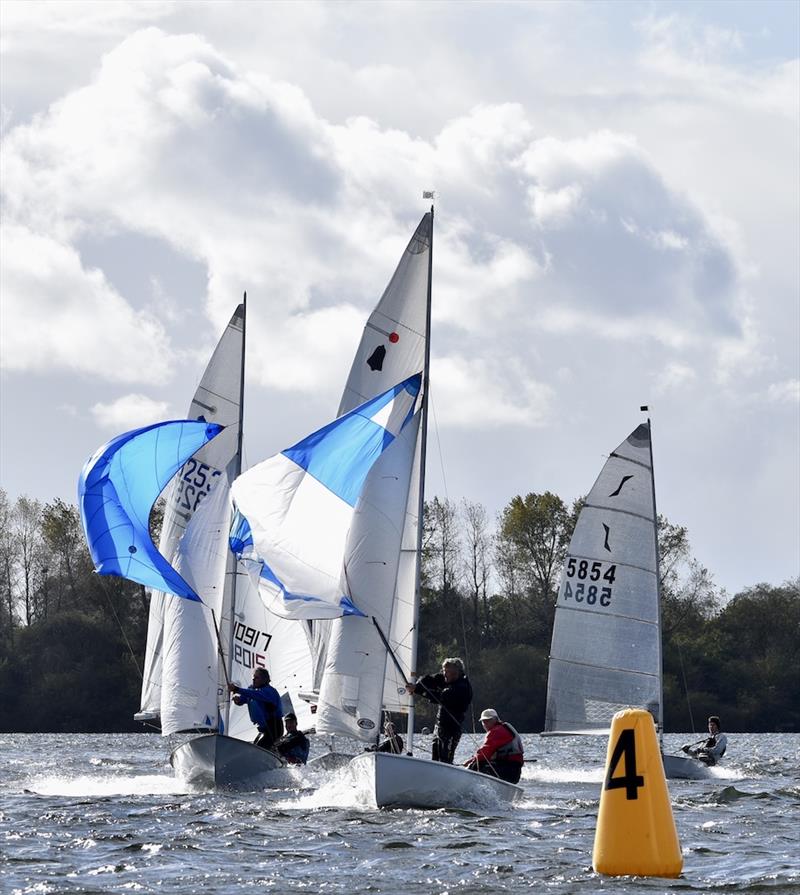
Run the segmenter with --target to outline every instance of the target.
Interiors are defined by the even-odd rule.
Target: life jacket
[[[502,721],[500,723],[508,732],[512,734],[512,740],[508,743],[498,748],[494,753],[493,760],[507,761],[517,763],[522,763],[524,759],[523,743],[519,734],[509,723]]]

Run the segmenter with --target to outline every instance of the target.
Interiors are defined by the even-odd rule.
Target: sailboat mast
[[[240,378],[239,407],[239,414],[237,440],[237,449],[234,464],[235,475],[238,477],[242,472],[243,422],[245,375],[246,337],[247,303],[247,294],[244,290],[242,304],[243,311],[242,318],[242,344]]]
[[[247,294],[244,290],[242,304],[242,342],[239,391],[237,446],[233,464],[233,479],[241,475],[242,469],[243,437],[243,421],[245,378],[247,301]],[[227,655],[223,657],[224,666],[223,670],[225,679],[229,680],[232,665],[233,647],[233,639],[236,626],[235,620],[236,595],[239,570],[237,558],[229,550],[228,555],[228,565],[230,569],[231,591],[231,597],[229,610],[231,622],[228,640],[228,648]],[[227,733],[229,725],[230,707],[229,694],[225,694],[224,723],[224,729]]]
[[[657,596],[657,604],[658,634],[657,643],[658,657],[657,664],[659,675],[658,695],[659,701],[658,727],[659,743],[663,746],[663,734],[664,730],[663,719],[664,714],[663,695],[663,668],[662,627],[661,621],[662,609],[661,604],[662,600],[658,535],[658,514],[657,510],[652,439],[652,427],[649,415],[647,419],[651,474],[651,481],[654,519],[653,524]],[[648,410],[645,405],[641,410]]]
[[[416,670],[418,651],[419,617],[421,597],[423,524],[424,514],[428,416],[432,288],[432,262],[433,250],[434,206],[431,205],[426,309],[424,362],[422,374],[422,409],[420,451],[420,473],[417,524],[417,560],[413,617],[413,630],[410,653],[411,679],[415,680],[418,675]],[[415,717],[415,704],[412,696],[408,713],[407,752],[413,753]]]

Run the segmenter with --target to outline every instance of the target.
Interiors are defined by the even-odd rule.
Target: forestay
[[[561,576],[550,656],[545,733],[607,733],[613,714],[625,707],[641,707],[650,711],[661,726],[661,650],[654,494],[649,426],[642,424],[611,454],[586,499],[575,528]]]
[[[375,683],[385,681],[382,706],[391,711],[408,711],[409,701],[402,684],[411,675],[418,561],[417,542],[420,477],[419,423],[404,435],[404,447],[382,461],[404,467],[401,475],[371,476],[354,529],[359,526],[363,534],[353,536],[353,552],[348,561],[348,577],[351,587],[360,591],[363,574],[371,595],[369,603],[405,674],[399,674],[371,620],[348,617],[329,621],[315,621],[312,626],[315,661],[315,687],[321,691],[316,728],[321,732],[355,735],[365,739],[374,739],[375,731],[365,722],[375,720]],[[432,213],[424,214],[379,302],[366,323],[339,408],[340,415],[425,366],[426,328]],[[400,493],[407,489],[405,510],[396,513]],[[413,458],[409,469],[406,455],[413,443]],[[366,726],[356,726],[360,717]],[[399,545],[393,545],[399,532]],[[323,681],[331,674],[328,685]]]

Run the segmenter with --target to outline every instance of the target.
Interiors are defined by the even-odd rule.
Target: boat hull
[[[475,802],[499,802],[510,804],[522,798],[523,790],[520,786],[461,767],[410,756],[375,752],[367,752],[352,759],[350,767],[357,776],[365,775],[368,779],[377,807],[434,808],[459,808]]]
[[[662,754],[662,758],[664,767],[665,774],[668,779],[712,779],[713,775],[710,771],[708,766],[701,762],[691,757],[679,755],[670,755]]]
[[[241,789],[282,788],[289,784],[284,763],[277,755],[250,743],[219,734],[208,734],[198,736],[179,746],[170,754],[170,762],[179,777],[193,785]]]

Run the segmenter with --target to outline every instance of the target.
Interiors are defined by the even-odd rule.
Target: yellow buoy
[[[601,796],[593,853],[593,867],[596,872],[612,876],[627,875],[650,876],[675,878],[680,875],[683,862],[653,718],[648,711],[638,709],[625,709],[614,716],[607,750],[605,779]]]

